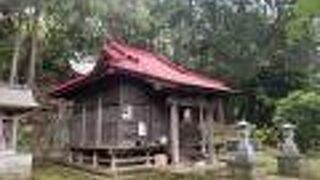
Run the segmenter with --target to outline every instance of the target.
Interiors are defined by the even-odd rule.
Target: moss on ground
[[[34,168],[33,179],[34,180],[90,180],[92,179],[93,180],[91,176],[81,171],[57,165],[47,164],[44,165],[38,166]]]
[[[125,176],[111,177],[113,178],[102,176],[94,176],[85,172],[57,165],[47,164],[35,168],[34,172],[34,176],[33,180],[106,180],[113,179],[121,180],[119,179],[138,180],[229,180],[228,172],[225,168],[218,171],[198,172],[186,174],[175,174],[167,172],[142,172]],[[289,178],[281,177],[277,175],[277,163],[275,158],[277,154],[276,151],[270,150],[266,151],[258,154],[256,173],[256,179],[273,180],[296,180],[300,179],[307,180],[316,180],[320,179],[320,173],[319,169],[320,165],[320,153],[315,155],[309,155],[304,158],[302,164],[302,177],[298,178]]]

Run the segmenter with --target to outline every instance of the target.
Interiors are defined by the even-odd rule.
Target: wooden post
[[[6,150],[6,145],[4,135],[4,124],[3,119],[5,118],[1,115],[1,111],[0,114],[0,152],[4,150]]]
[[[17,118],[13,118],[12,121],[13,121],[12,134],[12,150],[16,151],[17,147],[17,134],[18,124],[18,120]]]
[[[218,120],[219,122],[224,124],[226,123],[225,120],[224,112],[223,103],[221,98],[217,99],[217,106],[218,116]]]
[[[102,110],[103,112],[102,103],[102,99],[101,95],[99,95],[98,100],[98,116],[96,128],[96,146],[100,146],[101,145],[102,137],[102,124],[103,114]]]
[[[116,156],[114,152],[112,151],[114,150],[110,150],[109,152],[111,160],[110,158],[110,165],[111,171],[115,172],[116,170]]]
[[[84,164],[84,155],[82,151],[79,151],[78,154],[79,159],[78,157],[78,162],[80,165]]]
[[[174,101],[171,103],[170,112],[170,128],[171,146],[171,150],[172,162],[175,166],[176,165],[179,163],[180,154],[179,149],[179,123],[178,110],[178,106],[176,101]]]
[[[66,104],[65,104],[61,101],[59,101],[58,106],[58,117],[59,118],[55,119],[55,125],[56,127],[54,128],[63,128],[59,125],[64,121],[64,114],[66,110]],[[58,139],[54,138],[54,142],[53,143],[55,148],[54,148],[56,151],[56,148],[60,148],[64,145],[62,145],[62,141],[63,137],[60,135],[62,134],[60,130],[59,134],[56,132],[55,131],[54,137],[57,137],[55,136],[59,135],[58,143],[57,140]],[[56,126],[57,124],[58,126],[58,127]]]
[[[85,105],[86,104],[82,103],[82,134],[81,145],[83,146],[85,145],[86,137],[86,110]]]
[[[149,150],[147,150],[146,155],[146,166],[151,166],[151,159]]]
[[[201,134],[201,150],[202,154],[206,154],[207,152],[206,150],[207,140],[206,136],[207,134],[205,122],[204,107],[203,103],[200,103],[199,106],[199,123]]]
[[[213,164],[215,159],[214,146],[214,132],[213,128],[214,120],[214,111],[213,113],[214,107],[212,103],[209,103],[209,106],[207,108],[207,120],[208,136],[208,147],[209,159],[209,163]]]
[[[97,151],[93,151],[93,155],[92,159],[93,167],[97,167],[98,165],[98,155]]]
[[[68,161],[69,163],[73,163],[73,151],[70,149],[69,148]]]

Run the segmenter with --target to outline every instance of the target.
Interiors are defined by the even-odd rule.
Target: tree
[[[300,147],[304,152],[312,150],[320,145],[320,108],[319,110],[320,102],[320,95],[318,91],[304,90],[299,90],[294,92],[293,92],[286,98],[280,100],[277,107],[275,119],[276,123],[281,124],[285,122],[289,122],[294,124],[298,127],[296,128],[297,134],[296,138]]]

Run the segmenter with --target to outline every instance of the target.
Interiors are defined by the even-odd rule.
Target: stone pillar
[[[236,179],[240,179],[247,180],[254,179],[253,174],[254,167],[255,161],[255,154],[253,146],[250,141],[251,128],[250,124],[245,121],[240,121],[237,125],[240,137],[238,147],[236,152],[234,158],[233,162],[230,163],[235,177]]]
[[[280,175],[296,177],[300,176],[301,156],[297,147],[294,141],[294,130],[295,126],[291,124],[284,124],[282,127],[283,134],[284,140],[282,144],[281,143],[280,151],[281,153],[278,157],[278,171]]]
[[[179,164],[180,159],[179,144],[179,122],[178,107],[177,102],[173,101],[171,104],[170,111],[170,130],[171,154],[173,166]]]

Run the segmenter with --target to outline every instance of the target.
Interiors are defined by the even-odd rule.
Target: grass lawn
[[[228,171],[224,168],[218,171],[197,172],[193,173],[183,174],[177,174],[161,172],[145,172],[132,175],[132,174],[123,176],[113,177],[107,177],[94,175],[81,171],[57,165],[48,164],[40,167],[36,167],[34,171],[34,176],[33,180],[98,180],[121,179],[126,179],[149,180],[216,180],[229,180]],[[289,178],[281,177],[277,176],[277,171],[276,152],[271,150],[267,150],[267,152],[258,153],[257,159],[257,163],[255,175],[258,180],[314,180],[320,180],[320,154],[315,155],[310,155],[303,159],[302,166],[301,178]]]

